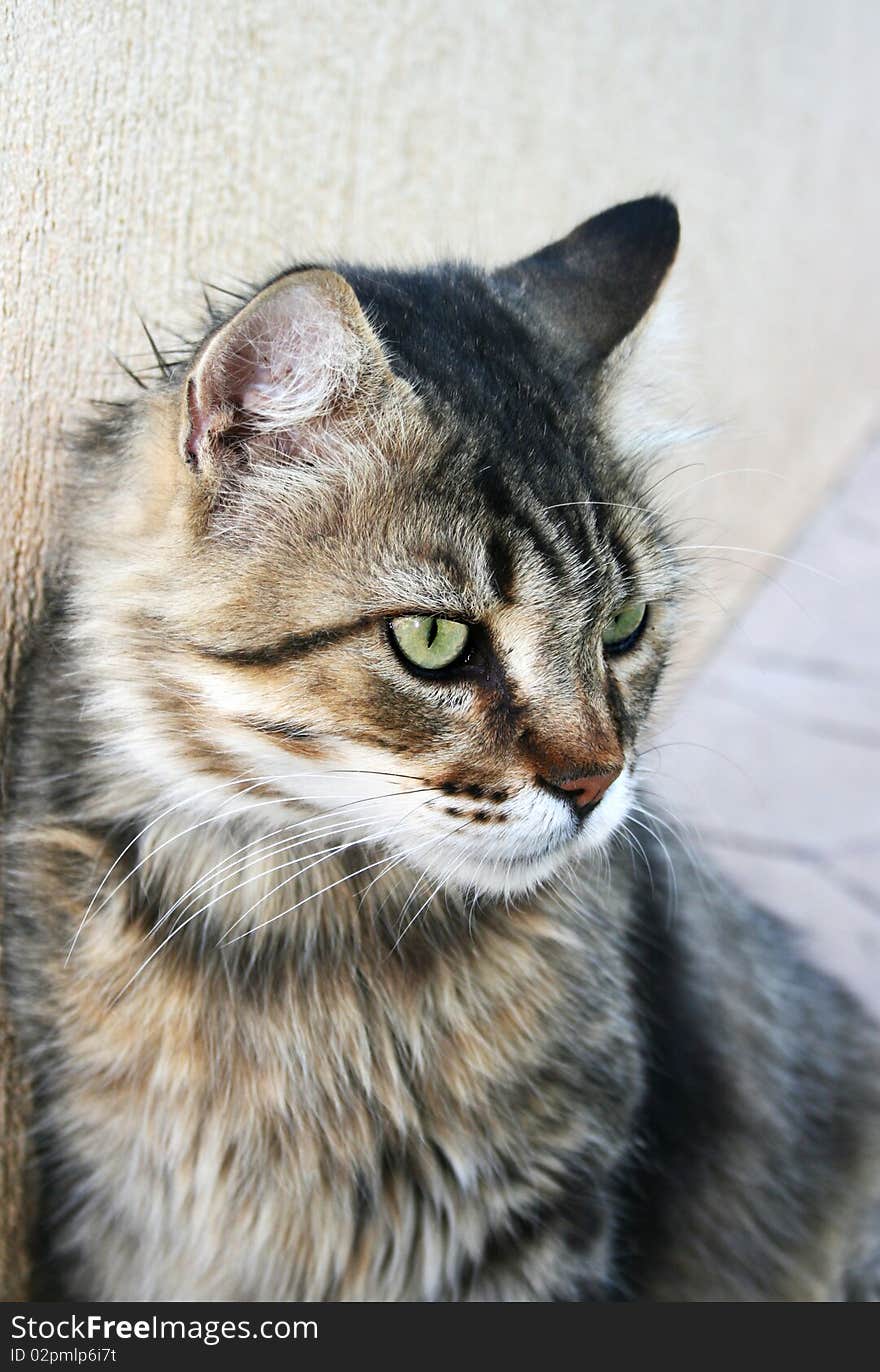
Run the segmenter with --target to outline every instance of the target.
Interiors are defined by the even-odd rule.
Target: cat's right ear
[[[299,450],[313,452],[317,434],[359,404],[364,406],[391,377],[379,343],[371,329],[350,286],[336,271],[308,269],[288,274],[267,287],[208,339],[197,355],[185,385],[180,443],[185,462],[200,475],[218,477],[227,463],[241,464],[260,441],[286,460],[295,462]]]
[[[680,237],[679,218],[675,205],[663,196],[652,196],[616,206],[584,222],[566,237],[494,273],[492,279],[509,303],[541,324],[576,364],[586,367],[599,365],[634,329],[650,307],[676,255]]]

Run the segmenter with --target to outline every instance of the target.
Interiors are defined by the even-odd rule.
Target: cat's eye
[[[607,651],[622,652],[634,645],[642,630],[646,621],[647,605],[644,600],[633,600],[626,603],[606,625],[601,638]]]
[[[460,622],[436,616],[409,615],[394,618],[389,621],[389,629],[395,644],[401,655],[410,663],[424,671],[438,671],[451,666],[463,656],[470,633],[469,626]]]

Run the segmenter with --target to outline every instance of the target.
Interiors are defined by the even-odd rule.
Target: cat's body
[[[74,546],[20,690],[6,869],[9,986],[22,1044],[34,1076],[47,1290],[99,1299],[860,1299],[875,1293],[880,1179],[879,1035],[842,991],[799,959],[791,934],[691,864],[667,833],[662,844],[632,784],[635,751],[673,635],[682,572],[638,470],[603,428],[604,361],[649,305],[675,250],[678,227],[666,202],[649,201],[599,218],[563,245],[489,278],[465,267],[418,274],[351,272],[300,271],[279,279],[209,338],[190,367],[91,435],[78,468]],[[465,649],[434,666],[435,644],[464,633]],[[636,861],[612,836],[635,814]]]

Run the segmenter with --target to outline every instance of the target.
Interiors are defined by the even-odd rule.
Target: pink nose
[[[602,797],[623,770],[620,766],[601,774],[562,780],[554,783],[558,789],[570,793],[576,806],[580,808],[596,804]]]

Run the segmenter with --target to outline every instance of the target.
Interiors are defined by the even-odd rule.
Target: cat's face
[[[327,822],[315,829],[330,846],[362,840],[365,866],[380,853],[444,882],[509,894],[532,886],[580,851],[604,845],[628,814],[635,751],[670,645],[678,574],[645,492],[651,478],[614,449],[598,418],[599,359],[559,342],[565,325],[519,285],[518,267],[491,279],[460,268],[425,274],[379,274],[300,271],[274,284],[203,346],[183,387],[158,400],[143,443],[164,453],[150,467],[164,494],[138,494],[128,512],[136,548],[126,612],[141,669],[126,671],[140,723],[135,742],[145,768],[190,769],[203,792],[233,777],[256,809],[267,794],[305,803]]]

